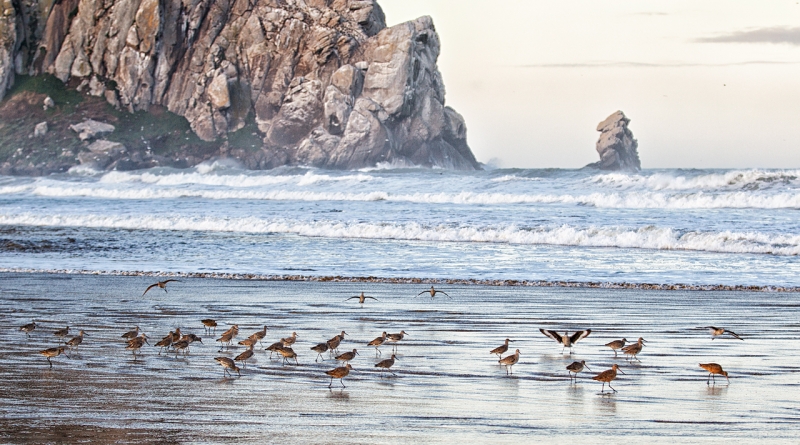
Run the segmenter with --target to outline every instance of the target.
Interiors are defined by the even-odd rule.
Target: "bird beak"
[[[623,374],[627,374],[625,373],[618,367],[617,370],[618,371]]]
[[[591,371],[591,369],[587,366],[589,365],[584,365],[587,369],[587,370]]]

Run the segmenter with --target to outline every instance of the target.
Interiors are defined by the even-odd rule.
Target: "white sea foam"
[[[113,184],[137,182],[161,186],[196,185],[204,185],[237,188],[250,188],[280,184],[295,184],[301,186],[330,182],[350,182],[354,183],[370,181],[373,177],[363,174],[345,175],[339,176],[309,172],[302,175],[267,175],[259,173],[221,174],[209,174],[212,170],[201,169],[193,172],[182,172],[166,174],[156,174],[148,171],[140,172],[110,172],[103,175],[99,182],[105,184]]]
[[[620,189],[642,188],[649,190],[695,190],[700,191],[753,189],[770,187],[774,184],[782,185],[791,184],[796,187],[800,185],[800,170],[769,170],[753,169],[751,170],[734,170],[722,172],[702,173],[693,175],[660,173],[646,174],[610,173],[595,175],[585,180],[585,182]]]
[[[681,232],[668,228],[650,225],[636,228],[618,227],[579,227],[567,225],[553,226],[518,227],[514,225],[500,226],[430,225],[415,223],[370,223],[331,221],[294,221],[253,217],[233,218],[142,215],[102,215],[98,214],[78,215],[41,215],[30,213],[0,215],[0,224],[13,225],[104,228],[137,230],[230,232],[249,233],[276,233],[310,237],[373,239],[398,239],[437,242],[535,244],[592,247],[610,247],[638,249],[685,250],[733,253],[788,255],[800,255],[800,235],[726,231],[716,232],[691,231]]]

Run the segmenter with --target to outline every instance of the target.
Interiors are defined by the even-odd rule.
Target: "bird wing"
[[[158,286],[158,282],[147,287],[143,294],[141,295],[143,296],[151,289],[154,287]]]
[[[570,340],[573,344],[582,339],[586,337],[592,332],[589,328],[588,330],[580,331],[575,332],[571,337]]]
[[[378,299],[370,296],[366,296],[363,298],[368,299],[372,299],[378,301]]]
[[[724,332],[729,334],[738,339],[743,340],[739,335],[731,331],[727,330],[724,331]]]
[[[180,282],[180,280],[174,279],[169,279],[162,282],[164,284],[171,282]]]
[[[348,298],[345,300],[343,301],[348,301],[352,299],[356,299],[361,297],[359,296],[354,296],[349,298]]]
[[[436,290],[435,293],[441,293],[448,297],[449,298],[451,298],[446,292],[438,290]]]
[[[558,342],[558,343],[562,343],[562,339],[560,334],[558,332],[551,330],[547,330],[540,328],[540,332],[541,332],[546,336]]]
[[[431,290],[426,290],[424,291],[423,291],[417,294],[416,296],[419,296],[425,293],[429,293],[430,291]]]

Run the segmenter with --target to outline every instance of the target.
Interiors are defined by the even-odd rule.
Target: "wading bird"
[[[611,386],[610,382],[617,378],[617,371],[626,374],[619,369],[619,367],[617,364],[613,364],[611,369],[604,371],[597,375],[591,378],[594,380],[603,382],[603,385],[601,389],[601,394],[604,390],[604,386],[607,382],[610,388],[615,392],[618,392]]]
[[[617,350],[618,350],[624,347],[627,342],[628,341],[624,338],[623,338],[619,340],[615,340],[606,344],[605,345],[613,350],[615,354],[615,357],[617,357]]]
[[[506,338],[505,341],[504,345],[502,345],[490,351],[490,354],[494,354],[498,355],[499,359],[501,357],[503,353],[507,352],[509,347],[509,342],[514,342],[508,338]]]
[[[215,360],[223,367],[224,373],[223,372],[224,377],[229,374],[232,378],[232,374],[228,370],[235,370],[240,377],[240,369],[238,368],[233,360],[227,357],[216,357]]]
[[[636,343],[626,346],[622,349],[624,354],[630,356],[628,359],[629,361],[635,358],[638,361],[640,361],[637,356],[643,349],[643,343],[647,341],[640,337]]]
[[[379,348],[386,340],[387,338],[387,332],[384,331],[381,336],[376,338],[370,342],[369,341],[368,346],[372,346],[375,347],[376,351],[376,356],[380,354],[381,356],[382,354]]]
[[[169,279],[164,281],[160,281],[149,286],[146,289],[142,295],[142,297],[151,289],[155,287],[161,288],[167,292],[166,285],[170,282],[181,282],[181,280],[173,279]]]
[[[56,330],[53,334],[57,337],[61,338],[66,337],[69,333],[69,326],[65,327],[66,328]]]
[[[387,335],[387,341],[394,343],[393,348],[393,349],[396,353],[397,347],[397,343],[403,339],[405,335],[409,335],[403,330],[402,329],[400,333],[390,334]]]
[[[709,363],[705,364],[699,364],[700,367],[709,372],[709,376],[707,380],[707,386],[710,379],[714,378],[714,385],[715,381],[714,375],[717,374],[725,376],[729,384],[728,372],[724,371],[720,365],[715,363]]]
[[[343,388],[346,388],[343,382],[343,378],[349,374],[350,370],[352,370],[352,366],[349,364],[345,365],[347,366],[339,367],[324,372],[331,377],[331,382],[330,380],[329,389],[332,385],[332,379],[336,378],[340,379],[340,382]]]
[[[65,343],[70,349],[75,348],[76,352],[78,347],[82,342],[84,336],[89,336],[82,330],[77,334],[79,335],[74,337]]]
[[[46,357],[50,365],[50,368],[52,368],[52,363],[49,359],[56,357],[62,353],[67,354],[63,352],[67,347],[61,346],[59,347],[51,348],[40,351],[40,354]]]
[[[390,370],[394,363],[397,359],[395,355],[393,354],[390,359],[387,359],[383,360],[373,366],[380,368],[381,372],[380,376],[382,379],[383,371],[385,370],[391,373],[396,376],[396,374]]]
[[[30,332],[31,332],[36,329],[36,325],[35,321],[31,321],[33,322],[27,324],[20,327],[20,331],[25,332],[28,337],[30,337]]]
[[[519,360],[520,351],[518,348],[515,353],[506,357],[500,359],[498,362],[502,365],[506,366],[507,375],[513,375],[513,369],[511,369]]]
[[[321,357],[324,362],[324,357],[322,357],[322,353],[328,351],[328,344],[326,343],[320,343],[310,348],[313,351],[318,353],[318,356],[315,360],[316,363]]]
[[[205,319],[201,320],[201,322],[204,326],[206,332],[211,333],[212,328],[215,334],[215,331],[217,326],[217,322],[215,320],[211,319]]]
[[[585,360],[581,360],[580,362],[576,361],[572,363],[566,367],[570,376],[570,380],[574,379],[572,373],[574,373],[574,378],[577,382],[577,374],[585,368],[590,371],[592,370],[585,364]]]
[[[569,348],[571,354],[573,353],[572,349],[575,343],[584,338],[590,335],[591,329],[584,330],[575,332],[572,336],[569,336],[567,331],[562,336],[557,332],[553,330],[546,330],[540,328],[540,332],[546,336],[554,340],[562,345],[562,355],[565,348]]]

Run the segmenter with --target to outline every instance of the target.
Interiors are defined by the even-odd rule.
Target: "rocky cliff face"
[[[287,164],[346,169],[374,166],[379,163],[465,169],[480,168],[467,144],[464,119],[445,103],[445,89],[436,64],[439,53],[439,38],[429,16],[388,28],[379,4],[370,0],[0,0],[0,97],[13,82],[15,73],[32,75],[46,73],[129,112],[146,111],[157,105],[186,118],[192,129],[203,141],[221,141],[221,154],[240,158],[249,168],[271,168]],[[256,151],[225,144],[228,135],[250,122],[254,122],[262,142]]]
[[[597,129],[601,134],[595,147],[600,157],[600,161],[586,166],[607,170],[640,171],[641,165],[637,149],[638,143],[633,137],[632,133],[628,128],[629,120],[622,111],[617,111],[598,124]]]

